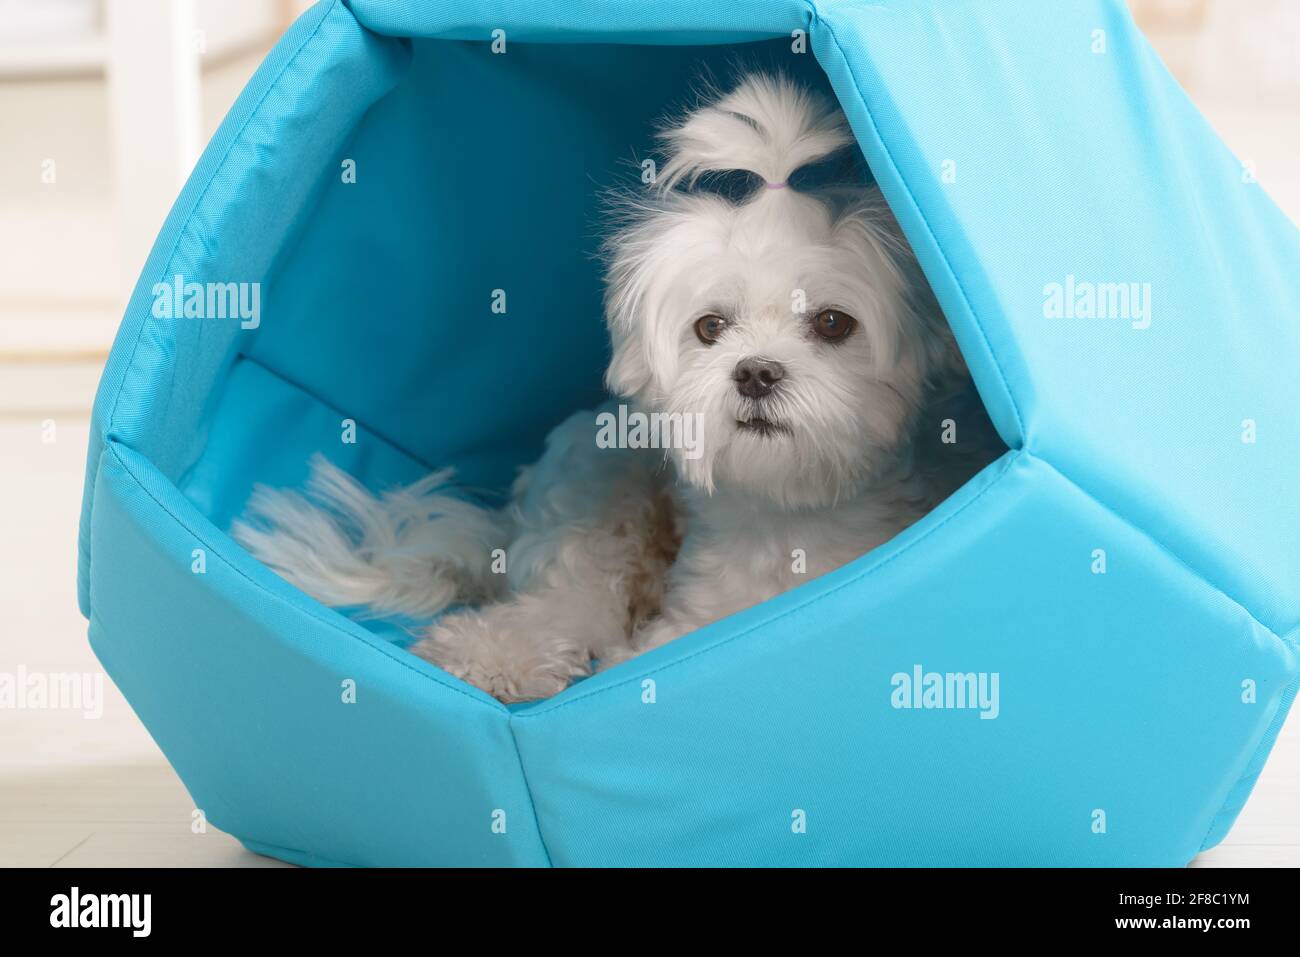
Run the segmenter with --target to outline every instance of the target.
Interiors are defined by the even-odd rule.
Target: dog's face
[[[698,417],[698,447],[670,449],[682,480],[705,489],[737,489],[759,494],[787,508],[824,505],[854,494],[895,455],[913,427],[928,384],[960,364],[952,339],[878,190],[861,188],[805,195],[788,187],[763,188],[750,202],[736,204],[714,195],[674,192],[643,208],[612,241],[607,302],[614,352],[607,376],[611,388],[651,411]]]

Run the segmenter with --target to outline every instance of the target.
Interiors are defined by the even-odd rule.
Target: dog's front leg
[[[576,677],[589,674],[592,657],[604,659],[628,645],[637,598],[634,588],[637,546],[625,537],[611,536],[606,528],[569,531],[562,569],[553,564],[545,578],[501,603],[445,616],[432,626],[427,637],[412,648],[413,652],[504,701],[521,701],[551,696],[563,690]]]
[[[517,595],[500,604],[446,616],[431,627],[427,636],[410,650],[501,700],[511,702],[543,698],[559,693],[575,678],[589,673],[592,649],[626,629],[626,610],[607,601],[604,608],[590,596],[563,589],[546,589]]]
[[[612,660],[627,651],[633,625],[643,607],[654,601],[654,585],[662,579],[666,558],[650,545],[648,535],[630,533],[649,526],[638,521],[629,527],[621,524],[570,527],[547,538],[547,560],[539,565],[543,569],[525,588],[501,603],[446,616],[433,624],[427,637],[412,648],[413,652],[504,701],[519,701],[551,696],[563,690],[573,678],[590,673],[591,659]]]
[[[573,678],[590,673],[591,658],[603,658],[628,644],[634,624],[657,611],[667,570],[677,546],[670,502],[663,492],[662,458],[645,450],[602,448],[595,440],[591,413],[573,416],[550,435],[545,455],[516,485],[512,507],[516,536],[508,548],[510,596],[499,603],[442,618],[412,651],[506,702],[546,697],[562,691]]]
[[[698,625],[692,625],[674,617],[664,616],[646,623],[633,637],[632,642],[611,648],[599,660],[599,670],[604,671],[616,665],[666,644],[703,626],[706,622],[702,622]]]

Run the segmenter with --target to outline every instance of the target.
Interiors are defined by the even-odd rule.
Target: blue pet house
[[[1247,797],[1297,690],[1300,607],[1300,239],[1190,104],[1116,1],[946,3],[939,0],[496,0],[326,0],[307,13],[270,55],[215,136],[167,221],[121,326],[95,405],[80,546],[80,599],[95,650],[212,822],[258,852],[308,864],[599,865],[1180,865],[1222,838]],[[376,488],[452,464],[469,485],[500,489],[567,412],[599,403],[606,349],[596,248],[599,199],[667,110],[685,105],[701,69],[721,79],[752,65],[777,65],[834,93],[941,301],[1008,452],[915,527],[843,569],[533,704],[507,707],[404,651],[389,625],[362,622],[313,602],[254,561],[225,534],[256,482],[297,486],[318,449]]]

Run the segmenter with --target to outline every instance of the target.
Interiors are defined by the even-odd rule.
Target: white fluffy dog
[[[250,552],[289,581],[328,605],[367,605],[379,612],[430,618],[454,603],[476,606],[441,616],[411,650],[506,702],[552,696],[598,663],[606,668],[843,566],[916,521],[991,458],[996,447],[950,333],[887,206],[876,188],[852,185],[803,191],[789,187],[789,175],[852,144],[844,118],[828,101],[782,77],[753,75],[662,134],[669,157],[653,191],[623,203],[624,218],[608,243],[607,319],[614,347],[606,383],[636,411],[662,414],[680,438],[687,421],[699,426],[693,442],[662,450],[601,447],[595,412],[578,413],[552,431],[540,462],[523,469],[506,508],[492,511],[447,494],[448,471],[377,498],[318,456],[305,494],[259,489],[234,533]],[[763,181],[740,202],[694,188],[703,173],[747,170]],[[961,443],[949,444],[954,427],[964,430]]]

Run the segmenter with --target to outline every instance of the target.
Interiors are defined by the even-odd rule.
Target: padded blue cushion
[[[169,216],[129,306],[96,399],[80,545],[79,592],[94,648],[213,823],[263,853],[316,864],[1181,864],[1225,834],[1247,797],[1295,694],[1300,673],[1300,423],[1293,396],[1300,345],[1300,236],[1226,150],[1156,59],[1119,2],[867,0],[555,0],[325,0],[285,35],[232,109]],[[402,650],[399,627],[362,623],[310,600],[254,561],[225,534],[256,481],[295,486],[318,449],[376,489],[447,464],[491,498],[566,414],[599,401],[607,346],[600,313],[599,191],[632,175],[664,110],[689,105],[694,77],[776,65],[836,94],[951,323],[1008,453],[906,533],[841,570],[578,684],[553,699],[508,708]],[[261,282],[262,322],[153,318],[153,286],[178,274],[191,281]],[[999,715],[892,707],[893,675],[924,669],[999,675]],[[1150,285],[1150,321],[1049,317],[1044,290],[1069,280]]]

